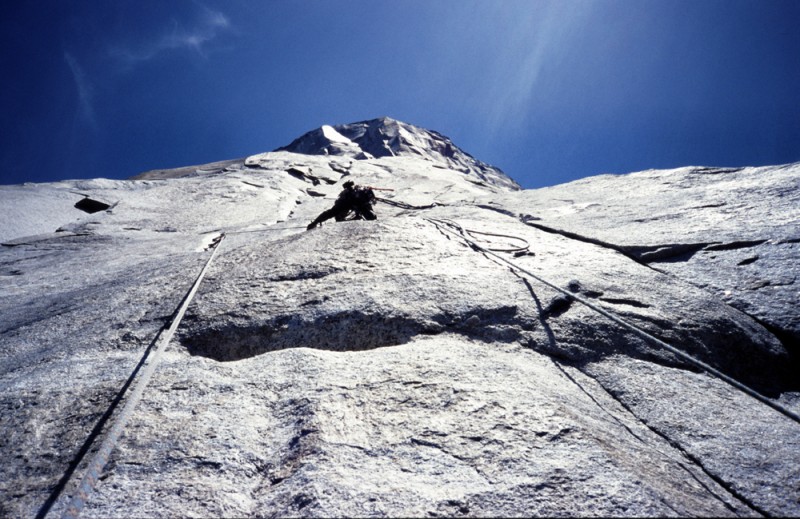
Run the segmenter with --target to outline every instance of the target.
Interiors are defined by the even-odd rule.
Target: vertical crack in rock
[[[613,419],[618,425],[622,427],[632,436],[645,445],[647,443],[643,438],[638,435],[626,424],[599,402],[596,397],[592,394],[570,374],[566,370],[558,360],[551,358],[550,360],[557,369],[574,385],[593,402],[597,405],[596,406]],[[634,416],[631,412],[631,416]]]
[[[771,514],[757,505],[750,499],[737,490],[732,484],[706,467],[702,460],[688,451],[677,441],[639,417],[632,408],[612,391],[607,388],[601,381],[582,370],[582,373],[596,381],[606,392],[610,396],[614,399],[633,416],[636,416],[639,421],[652,432],[662,438],[672,447],[681,453],[705,474],[728,492],[749,509],[765,517],[771,517]]]
[[[271,485],[276,485],[293,476],[300,468],[305,457],[314,452],[317,448],[319,429],[315,423],[313,406],[310,400],[305,398],[291,400],[286,404],[291,410],[292,415],[297,417],[294,423],[294,432],[291,438],[281,453],[280,463],[266,467],[266,472]]]
[[[4,286],[2,318],[2,445],[9,454],[1,470],[0,516],[31,516],[41,506],[128,375],[134,352],[154,338],[198,255],[196,231],[212,228],[234,234],[178,333],[185,351],[165,365],[123,448],[104,474],[103,498],[92,501],[89,515],[453,515],[749,515],[795,511],[797,507],[796,430],[719,382],[690,372],[685,364],[576,302],[583,298],[737,378],[775,379],[786,359],[778,341],[792,343],[772,325],[791,322],[798,247],[779,243],[797,243],[792,217],[797,197],[797,164],[773,180],[758,173],[720,175],[717,169],[604,177],[520,197],[512,180],[456,149],[442,136],[383,119],[323,129],[293,143],[317,155],[298,156],[289,151],[147,174],[139,181],[90,180],[10,188],[4,205],[32,218],[6,225],[0,278]],[[568,282],[569,296],[525,280],[530,298],[515,279],[477,255],[459,240],[388,207],[377,222],[335,224],[313,233],[285,232],[314,217],[348,173],[358,182],[395,189],[391,204],[404,211],[433,208],[431,196],[450,205],[432,210],[437,217],[502,227],[540,240],[541,254],[520,261],[561,286],[571,275],[588,283]],[[544,220],[518,212],[528,200],[542,204]],[[650,232],[637,246],[615,246],[640,238],[620,235],[633,228]],[[266,223],[292,220],[274,241]],[[591,204],[604,189],[615,189],[607,205]],[[101,201],[125,197],[124,212]],[[76,219],[77,209],[104,214]]]
[[[594,403],[601,411],[609,416],[632,436],[645,445],[649,445],[647,441],[637,434],[617,416],[609,410],[589,391],[581,384],[555,359],[551,358],[553,365],[573,384]],[[606,389],[598,380],[576,367],[583,375],[595,381],[603,390],[604,394],[620,404],[630,416],[649,430],[656,433],[659,437],[667,441],[670,446],[675,448],[676,442],[672,441],[663,434],[658,433],[613,394]],[[700,463],[694,457],[687,455],[686,451],[678,446],[677,452],[700,470],[713,481],[717,483],[735,499],[747,507],[752,508],[749,503],[733,492],[716,478]],[[731,512],[736,513],[737,509],[719,495],[714,489],[710,488],[707,482],[703,481],[681,461],[673,460],[694,480],[700,485],[713,497],[721,503]],[[653,446],[654,450],[667,458],[672,459],[670,455]],[[665,502],[665,506],[671,506]]]
[[[666,441],[671,446],[676,449],[688,460],[696,466],[705,474],[724,489],[731,495],[746,506],[764,515],[762,511],[740,495],[720,478],[710,472],[699,460],[692,456],[673,440],[656,430],[639,417],[633,410],[610,391],[597,379],[584,371],[577,368],[583,374],[593,380],[603,389],[604,393],[618,403],[633,417],[640,423]],[[605,408],[597,399],[566,371],[558,360],[551,356],[551,361],[559,371],[604,412],[610,416],[632,436],[641,442],[646,444],[645,440],[638,435],[615,415]],[[531,295],[539,312],[540,323],[547,334],[551,350],[557,350],[555,335],[547,322],[547,317],[543,308],[529,281],[512,271],[525,284]],[[700,480],[694,473],[679,462],[682,468],[711,495],[731,511],[735,512],[734,507],[715,492],[705,483]],[[572,287],[579,288],[579,282],[571,283]]]
[[[542,225],[534,222],[531,217],[522,215],[519,220],[527,225],[549,233],[610,249],[619,253],[640,265],[670,277],[682,279],[670,272],[654,267],[652,263],[674,261],[686,261],[699,251],[724,251],[755,247],[769,240],[746,240],[722,243],[717,242],[639,247],[623,247],[575,233]],[[783,374],[780,378],[779,388],[759,388],[760,391],[773,392],[794,391],[800,389],[797,385],[790,382],[795,379],[790,373],[795,373],[800,365],[800,347],[796,338],[791,333],[765,321],[739,305],[734,306],[731,302],[714,297],[722,303],[732,308],[751,319],[777,339],[788,353],[788,357],[783,365]],[[626,304],[633,307],[646,308],[645,304],[632,300],[600,297],[600,299],[613,304]],[[702,290],[707,288],[689,278],[688,283]]]
[[[706,362],[730,376],[768,396],[776,395],[791,389],[792,383],[796,378],[791,370],[791,353],[774,351],[776,345],[767,340],[771,334],[754,321],[738,320],[733,316],[724,314],[713,316],[700,328],[687,325],[677,325],[670,320],[658,318],[653,315],[642,315],[624,312],[619,315],[632,324],[644,327],[647,332],[660,340],[677,345],[685,353]],[[546,320],[563,315],[572,306],[572,297],[560,293],[546,307],[541,304],[530,282],[511,268],[515,276],[521,279],[535,302],[541,319],[549,338],[548,343],[533,346],[539,352],[575,364],[585,364],[616,353],[621,353],[660,364],[697,372],[697,367],[604,317],[600,316],[596,319],[571,319],[568,324],[570,331],[567,339],[558,344]],[[646,309],[649,305],[631,299],[600,297],[614,304]],[[567,288],[578,293],[582,288],[577,280],[572,280]],[[745,366],[742,359],[749,359]]]
[[[318,497],[313,488],[300,484],[303,491],[297,492],[298,484],[290,484],[291,480],[298,479],[302,480],[306,478],[303,473],[306,466],[321,454],[320,426],[314,401],[307,397],[301,396],[291,398],[276,409],[276,418],[281,422],[290,421],[291,425],[286,437],[286,441],[277,452],[277,458],[260,466],[258,471],[264,479],[254,490],[252,495],[258,504],[257,509],[252,511],[250,515],[260,515],[258,511],[266,504],[273,510],[280,510],[279,515],[318,515],[313,512],[309,512],[309,508],[318,505]]]

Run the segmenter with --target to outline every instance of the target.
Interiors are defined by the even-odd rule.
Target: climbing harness
[[[529,276],[557,291],[562,293],[609,319],[633,332],[642,338],[671,352],[694,366],[723,381],[767,405],[791,419],[800,424],[800,415],[772,400],[705,363],[659,339],[642,329],[627,322],[585,299],[560,287],[525,269],[487,248],[480,245],[469,237],[469,232],[460,224],[450,220],[429,218],[425,218],[440,230],[460,238],[467,242],[473,250],[492,256],[516,270]]]
[[[213,251],[176,311],[169,327],[165,332],[163,327],[157,339],[157,346],[151,357],[149,348],[145,353],[139,365],[148,360],[126,402],[96,453],[89,463],[84,477],[79,485],[73,498],[62,517],[67,518],[77,518],[83,509],[124,429],[140,400],[160,359],[161,355],[171,340],[216,255],[225,236],[223,232],[213,243]],[[38,517],[45,517],[58,495],[38,513]]]

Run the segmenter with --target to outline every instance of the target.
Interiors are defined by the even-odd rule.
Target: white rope
[[[213,251],[177,311],[168,330],[158,337],[159,344],[145,367],[142,371],[140,377],[125,404],[105,438],[86,469],[86,473],[79,486],[74,497],[62,517],[72,519],[77,518],[83,509],[97,482],[113,450],[133,412],[141,399],[144,391],[159,361],[159,358],[171,340],[200,285],[219,248],[226,234],[221,234],[215,245]]]
[[[494,257],[507,264],[513,268],[574,299],[591,309],[649,341],[668,350],[691,364],[724,381],[730,385],[769,406],[800,424],[800,415],[772,400],[705,363],[657,338],[640,328],[627,322],[585,299],[562,288],[521,267],[486,248],[481,246],[469,238],[463,226],[454,221],[425,218],[438,228],[467,241],[474,249]],[[460,234],[445,227],[441,224],[459,227]]]

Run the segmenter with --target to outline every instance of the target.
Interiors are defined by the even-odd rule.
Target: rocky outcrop
[[[800,163],[782,166],[732,169],[691,167],[664,171],[646,171],[624,176],[606,175],[513,196],[510,204],[531,225],[554,232],[568,232],[574,237],[610,246],[651,267],[675,276],[712,293],[732,306],[752,316],[782,338],[787,346],[800,354],[800,306],[796,305],[800,270],[796,261],[800,236]]]
[[[492,184],[519,190],[519,185],[499,169],[478,160],[459,148],[447,137],[437,132],[421,128],[386,117],[377,119],[336,126],[325,125],[298,138],[288,145],[277,150],[303,154],[341,156],[361,160],[395,156],[422,158],[431,162],[438,166],[463,172],[470,181]]]
[[[369,132],[385,136],[407,124],[391,122],[375,131],[370,122],[331,127],[369,157],[348,156],[355,148],[329,131],[319,131],[339,149],[320,154],[313,131],[291,145],[299,147],[212,165],[154,172],[145,180],[97,180],[0,187],[0,197],[11,213],[33,215],[26,227],[3,222],[0,255],[0,404],[0,444],[7,455],[0,471],[0,516],[34,516],[64,486],[50,513],[60,513],[74,490],[86,459],[114,420],[113,402],[127,400],[122,387],[183,298],[222,233],[226,237],[84,511],[85,516],[513,516],[530,515],[727,516],[800,515],[800,424],[580,304],[583,298],[793,409],[798,410],[792,269],[796,269],[797,166],[729,171],[686,169],[599,177],[536,191],[517,191],[509,180],[448,167],[436,145],[416,140],[423,154],[403,151],[409,140],[385,140],[394,155],[370,149]],[[338,222],[307,232],[304,226],[333,202],[344,179],[386,188],[376,222]],[[570,296],[515,270],[448,232],[447,219],[473,231],[472,238],[565,291]],[[89,215],[73,205],[85,196],[109,204],[109,208]],[[49,211],[33,211],[40,200],[64,200]],[[770,283],[748,289],[747,275]]]

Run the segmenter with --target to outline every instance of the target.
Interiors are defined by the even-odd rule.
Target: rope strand
[[[438,228],[461,238],[468,242],[472,248],[492,256],[507,264],[513,268],[562,293],[572,298],[591,309],[649,341],[673,353],[693,365],[714,376],[765,404],[796,422],[800,425],[800,415],[761,394],[747,386],[707,364],[657,338],[640,328],[625,321],[583,298],[564,289],[521,267],[488,249],[481,246],[468,238],[466,231],[459,223],[448,220],[425,218]],[[441,225],[454,226],[459,229],[460,234]]]
[[[210,256],[177,310],[168,330],[158,337],[159,344],[141,373],[140,377],[123,408],[113,424],[102,444],[89,463],[84,477],[79,485],[75,495],[62,517],[72,519],[79,516],[91,494],[111,454],[123,432],[126,425],[143,395],[144,391],[158,364],[161,355],[171,340],[207,271],[218,251],[225,234],[221,234]],[[149,355],[149,349],[144,355]]]

